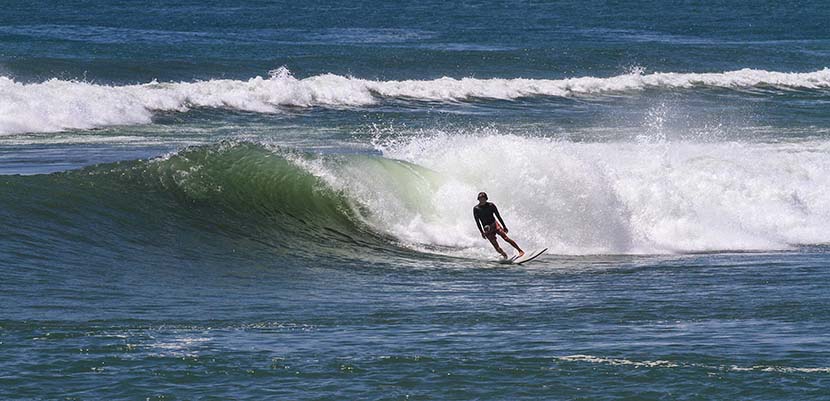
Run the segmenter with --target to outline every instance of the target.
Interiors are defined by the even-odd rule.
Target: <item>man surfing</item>
[[[515,248],[519,253],[517,257],[522,257],[525,253],[514,241],[507,236],[508,230],[495,204],[488,202],[488,198],[486,192],[480,192],[477,198],[479,203],[473,208],[473,214],[478,228],[483,238],[488,239],[497,251],[505,259],[507,259],[507,255],[503,249],[499,245],[496,236],[498,234],[507,242]],[[498,223],[495,219],[498,218]]]

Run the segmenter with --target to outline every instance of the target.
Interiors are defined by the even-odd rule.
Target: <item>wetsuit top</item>
[[[480,231],[482,230],[482,225],[491,225],[496,222],[496,216],[504,229],[506,226],[501,217],[495,204],[487,202],[483,205],[476,205],[473,209],[473,214]]]

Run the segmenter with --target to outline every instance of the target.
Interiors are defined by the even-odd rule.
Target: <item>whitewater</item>
[[[830,243],[830,202],[825,195],[830,189],[830,145],[827,141],[772,144],[724,143],[576,143],[547,138],[520,137],[513,135],[475,135],[463,134],[423,137],[380,147],[385,161],[356,160],[327,167],[322,159],[312,163],[304,159],[298,164],[366,209],[365,221],[376,230],[423,250],[430,247],[475,248],[468,256],[480,256],[489,251],[471,227],[472,194],[486,190],[503,209],[509,225],[531,247],[550,247],[554,254],[617,254],[781,250],[802,245]],[[395,159],[412,165],[389,167]]]
[[[259,113],[278,113],[288,108],[340,108],[369,107],[389,100],[455,102],[469,102],[479,100],[511,100],[532,97],[576,97],[626,94],[650,89],[661,90],[700,88],[719,88],[733,90],[769,89],[788,90],[827,90],[830,86],[830,69],[825,68],[811,72],[781,72],[751,69],[743,69],[718,73],[644,73],[642,68],[634,68],[631,73],[604,78],[591,76],[560,79],[443,78],[428,80],[376,81],[332,74],[325,74],[299,79],[283,66],[264,78],[257,76],[246,81],[222,79],[192,82],[152,82],[144,84],[119,86],[79,81],[52,79],[38,83],[25,83],[0,75],[0,135],[27,133],[55,132],[72,129],[88,129],[119,125],[150,124],[155,112],[185,112],[193,108],[220,108]]]

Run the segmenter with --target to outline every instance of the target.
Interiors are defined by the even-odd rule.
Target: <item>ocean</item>
[[[93,0],[89,1],[3,1],[0,13],[0,399],[420,399],[424,400],[661,399],[823,400],[830,398],[830,86],[830,4],[821,1],[783,2],[379,1],[338,2]],[[547,254],[525,265],[504,265],[476,227],[471,211],[481,190],[498,206],[512,237],[526,250],[548,248]]]

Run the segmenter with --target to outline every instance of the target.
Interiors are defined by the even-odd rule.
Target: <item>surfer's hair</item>
[[[480,199],[478,198],[484,197],[486,199],[488,198],[487,194],[484,192],[479,192],[477,196],[477,199]]]

